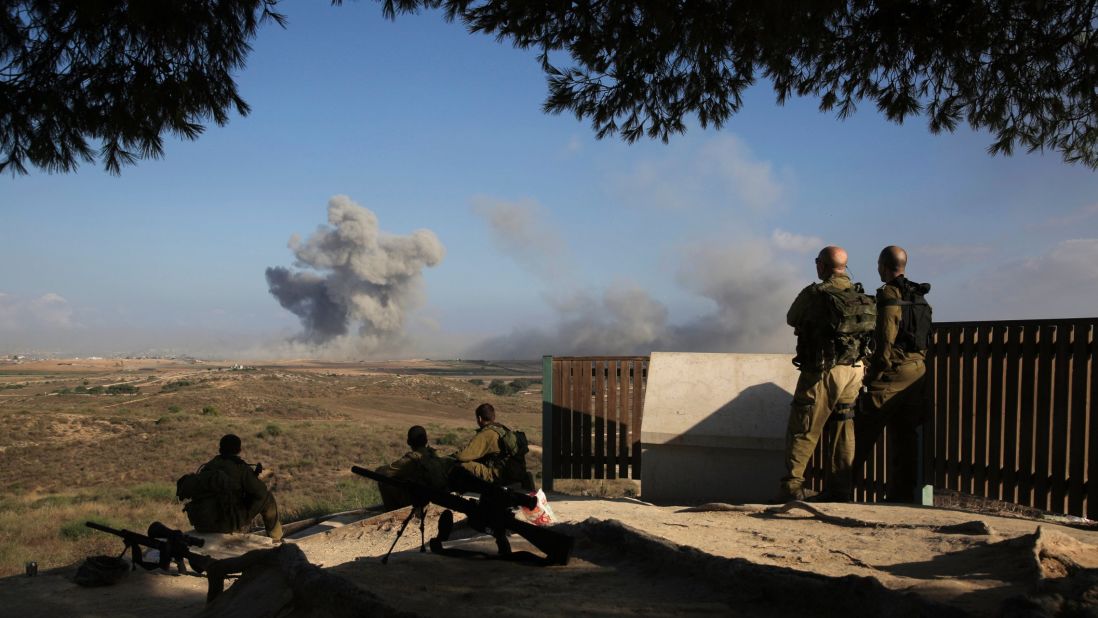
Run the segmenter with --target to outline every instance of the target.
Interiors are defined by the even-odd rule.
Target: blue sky
[[[813,278],[812,258],[823,242],[847,247],[854,277],[876,288],[875,258],[882,245],[899,244],[910,250],[909,277],[930,282],[937,320],[1092,316],[1098,313],[1098,173],[1063,163],[1055,153],[991,157],[984,152],[992,137],[966,130],[934,137],[918,117],[901,126],[886,122],[868,103],[846,122],[818,112],[811,98],[776,106],[768,83],[748,91],[744,110],[721,130],[693,128],[669,143],[596,140],[586,122],[541,113],[546,81],[532,55],[427,14],[385,21],[373,1],[330,7],[319,3],[287,2],[288,28],[263,27],[238,82],[253,111],[190,142],[169,142],[162,160],[141,162],[115,177],[87,164],[74,174],[0,177],[0,257],[7,266],[0,280],[0,353],[104,354],[166,350],[218,356],[441,356],[648,352],[657,349],[783,351],[793,343],[780,318],[794,293]],[[290,235],[306,238],[327,221],[329,199],[339,194],[374,213],[382,232],[399,238],[425,227],[445,246],[445,257],[413,281],[398,332],[380,345],[351,324],[351,335],[319,348],[284,343],[303,331],[298,319],[268,293],[267,267],[296,268]]]

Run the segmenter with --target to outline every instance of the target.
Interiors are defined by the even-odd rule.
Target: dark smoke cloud
[[[446,251],[433,232],[422,228],[405,237],[380,232],[376,214],[341,195],[329,199],[328,225],[319,227],[304,243],[295,234],[288,243],[296,258],[297,271],[282,267],[267,268],[266,276],[270,292],[282,305],[300,318],[304,331],[296,338],[297,342],[360,354],[391,344],[402,338],[405,317],[421,303],[422,270],[441,262]]]

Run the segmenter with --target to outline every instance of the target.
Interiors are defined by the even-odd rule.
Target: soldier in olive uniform
[[[905,289],[912,284],[904,279],[908,254],[900,247],[890,246],[883,249],[878,259],[878,272],[884,285],[878,289],[876,297],[878,306],[876,345],[865,379],[868,390],[863,401],[863,408],[856,421],[856,467],[864,463],[885,426],[894,438],[894,448],[890,449],[890,480],[886,495],[888,501],[914,502],[917,455],[917,429],[925,418],[925,346],[898,341]]]
[[[196,530],[202,532],[229,532],[246,531],[257,514],[262,517],[267,533],[274,542],[281,543],[282,531],[275,497],[268,490],[264,482],[259,479],[256,470],[239,456],[242,448],[241,439],[234,434],[227,434],[219,441],[219,454],[203,466],[203,470],[223,472],[226,478],[227,492],[205,499],[219,503],[210,508],[203,508],[197,504],[189,513]]]
[[[448,458],[439,457],[434,448],[428,445],[428,437],[425,428],[417,425],[410,428],[407,434],[407,443],[411,450],[390,464],[379,467],[376,472],[397,479],[408,480],[440,490],[446,489],[448,475],[454,463]],[[411,504],[411,497],[402,489],[379,482],[379,490],[386,510],[393,510]]]
[[[503,452],[501,441],[511,430],[496,421],[496,413],[492,404],[484,403],[475,409],[475,418],[479,428],[472,439],[464,448],[453,455],[458,463],[459,468],[482,480],[498,484],[507,484],[515,482],[525,482],[527,477],[524,457],[518,456],[508,456]]]
[[[853,412],[862,378],[861,362],[856,360],[843,365],[828,357],[833,351],[820,349],[819,338],[814,336],[827,321],[826,288],[845,290],[854,287],[846,271],[847,253],[841,247],[830,246],[821,250],[816,260],[816,270],[821,283],[809,285],[800,292],[787,313],[787,323],[794,328],[798,339],[796,363],[800,372],[791,407],[787,430],[785,455],[787,474],[781,480],[779,501],[799,500],[811,497],[816,493],[803,486],[806,467],[829,419],[835,423],[827,468],[827,494],[835,499],[846,500],[850,490],[850,472],[854,454]]]

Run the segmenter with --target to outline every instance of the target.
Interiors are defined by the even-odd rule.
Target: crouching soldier
[[[221,437],[218,454],[195,473],[186,475],[177,481],[177,497],[191,501],[183,507],[196,531],[224,533],[247,531],[256,516],[261,516],[267,533],[276,544],[282,541],[282,532],[276,500],[264,483],[258,477],[262,469],[260,464],[250,465],[241,458],[241,439],[232,433]]]
[[[407,444],[411,450],[392,463],[377,468],[376,472],[393,478],[411,481],[443,491],[447,484],[447,478],[453,466],[453,459],[439,457],[434,448],[428,445],[428,436],[424,427],[416,425],[408,429]],[[404,490],[379,482],[379,489],[385,509],[390,511],[412,504],[412,499]]]

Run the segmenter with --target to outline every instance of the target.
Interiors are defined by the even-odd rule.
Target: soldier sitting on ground
[[[393,463],[376,468],[378,473],[397,479],[412,481],[436,489],[446,489],[447,478],[454,463],[452,459],[439,457],[434,448],[428,445],[428,436],[424,427],[416,425],[409,428],[407,435],[407,445],[412,449]],[[379,482],[379,489],[386,511],[394,510],[412,504],[412,499],[404,490]]]
[[[204,465],[194,474],[185,475],[177,483],[177,496],[191,501],[183,508],[196,531],[225,533],[247,531],[256,516],[262,516],[267,533],[276,544],[281,543],[282,533],[276,500],[263,481],[258,478],[262,468],[258,463],[254,467],[239,457],[242,449],[241,439],[233,434],[227,434],[219,440],[219,454]]]
[[[452,456],[458,464],[451,475],[451,488],[462,492],[461,474],[469,474],[481,480],[500,485],[520,484],[524,489],[533,490],[533,482],[526,469],[525,456],[528,449],[523,432],[515,432],[496,421],[496,413],[492,404],[484,403],[475,409],[475,418],[479,429],[468,445]]]

